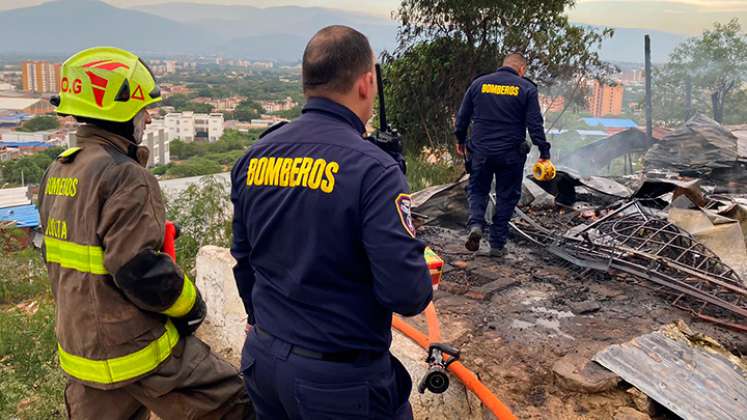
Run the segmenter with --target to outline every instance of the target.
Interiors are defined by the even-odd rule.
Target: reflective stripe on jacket
[[[135,148],[127,139],[90,125],[84,125],[77,131],[78,150],[70,149],[56,160],[44,175],[39,192],[39,206],[44,237],[44,250],[49,276],[57,306],[56,332],[61,366],[71,378],[101,389],[115,388],[126,384],[152,371],[168,358],[180,338],[169,318],[183,316],[191,310],[196,298],[196,291],[193,283],[179,272],[178,281],[171,281],[167,290],[160,290],[151,285],[142,285],[147,292],[161,296],[173,296],[162,309],[145,308],[119,287],[113,275],[144,251],[161,249],[164,234],[165,214],[159,186],[155,178],[127,152]]]

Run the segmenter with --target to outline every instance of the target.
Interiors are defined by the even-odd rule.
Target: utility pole
[[[645,77],[646,75],[645,86],[646,91],[645,93],[646,131],[649,139],[653,138],[653,128],[652,105],[652,77],[651,54],[651,44],[650,37],[647,33],[645,36]]]
[[[686,104],[686,110],[685,121],[689,120],[693,114],[692,107],[692,89],[693,91],[692,81],[691,77],[688,76],[686,80],[686,98],[685,96]]]

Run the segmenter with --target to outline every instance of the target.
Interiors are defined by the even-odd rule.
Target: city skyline
[[[713,22],[718,21],[723,23],[734,17],[739,18],[743,24],[747,21],[747,1],[743,0],[578,0],[575,8],[570,10],[568,14],[572,22],[613,27],[650,29],[690,35],[697,34],[712,26]],[[321,7],[340,9],[383,17],[390,17],[400,4],[401,0],[105,0],[105,2],[117,7],[138,9],[147,12],[147,5],[182,2],[221,5],[237,5],[261,7],[286,6]],[[37,5],[53,0],[0,0],[0,11]]]

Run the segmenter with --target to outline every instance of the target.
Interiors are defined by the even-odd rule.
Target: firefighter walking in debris
[[[490,255],[496,257],[505,256],[509,222],[521,195],[521,187],[526,159],[530,147],[526,140],[527,129],[532,141],[540,150],[540,161],[549,166],[550,152],[550,143],[546,141],[536,85],[524,76],[527,69],[527,61],[521,54],[513,53],[505,57],[503,64],[496,72],[477,78],[468,89],[456,118],[455,134],[458,141],[456,147],[458,155],[467,155],[470,174],[468,189],[470,215],[468,223],[469,233],[465,247],[473,252],[478,250],[485,223],[485,216],[491,185],[495,178],[496,207],[489,233]],[[473,129],[468,143],[466,138],[471,123]]]
[[[145,107],[161,100],[160,92],[150,70],[138,57],[126,51],[113,48],[93,48],[74,55],[63,64],[60,95],[52,99],[60,115],[72,115],[82,124],[77,133],[77,146],[64,151],[45,173],[40,186],[39,205],[44,234],[44,254],[57,307],[56,331],[60,364],[69,379],[65,394],[68,416],[73,419],[148,419],[150,410],[163,419],[246,419],[253,413],[240,377],[234,368],[211,352],[208,346],[192,335],[205,317],[205,305],[195,285],[168,255],[160,252],[164,238],[165,214],[158,183],[145,167],[149,151],[140,145],[146,125],[151,121]]]

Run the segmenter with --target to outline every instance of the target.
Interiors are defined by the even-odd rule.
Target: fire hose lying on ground
[[[429,365],[428,371],[417,388],[421,394],[427,389],[435,393],[443,393],[448,389],[449,381],[446,371],[448,370],[479,398],[484,405],[500,420],[517,419],[508,407],[497,398],[479,379],[475,374],[458,361],[460,357],[460,352],[454,348],[441,342],[440,325],[434,304],[430,303],[424,312],[427,324],[428,334],[424,334],[406,322],[398,316],[393,316],[392,327],[429,352],[426,361]],[[431,272],[434,289],[438,287],[444,262],[428,247],[425,256]]]

